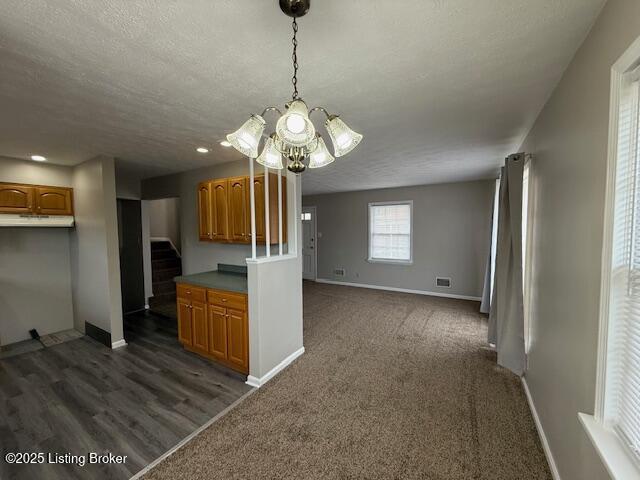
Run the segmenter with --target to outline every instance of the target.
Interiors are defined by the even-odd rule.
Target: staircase
[[[176,318],[176,293],[175,284],[173,280],[174,277],[182,274],[181,259],[176,251],[168,241],[151,241],[151,248],[152,272],[153,297],[149,298],[149,307],[152,311]]]

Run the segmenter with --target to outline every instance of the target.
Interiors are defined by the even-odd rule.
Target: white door
[[[302,248],[303,262],[303,279],[316,280],[317,257],[316,238],[316,207],[303,207],[302,212],[302,220],[303,244]]]

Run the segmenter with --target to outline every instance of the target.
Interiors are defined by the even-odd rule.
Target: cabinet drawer
[[[243,294],[214,290],[207,290],[207,299],[208,303],[224,307],[237,309],[242,311],[246,311],[247,296]]]
[[[187,299],[193,301],[205,303],[206,299],[206,289],[185,284],[178,284],[176,288],[177,288],[177,297]]]

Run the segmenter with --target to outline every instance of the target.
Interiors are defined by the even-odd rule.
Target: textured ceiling
[[[242,158],[239,154],[216,143],[254,112],[260,112],[265,105],[282,104],[290,98],[290,21],[278,9],[276,0],[160,0],[3,0],[0,4],[0,155],[24,158],[35,152],[46,156],[54,163],[73,165],[100,153],[115,156],[120,167],[144,178]],[[314,0],[309,14],[299,21],[300,92],[310,106],[324,105],[366,137],[355,151],[326,168],[305,173],[302,181],[305,194],[487,178],[495,175],[502,158],[518,146],[598,14],[605,0]],[[194,151],[200,145],[211,146],[212,152],[204,156]]]

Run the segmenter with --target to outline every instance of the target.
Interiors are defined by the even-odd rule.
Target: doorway
[[[145,309],[144,275],[143,264],[142,239],[141,202],[137,200],[117,199],[117,211],[121,281],[122,305],[123,313],[125,314]]]
[[[302,207],[302,226],[303,238],[302,245],[303,267],[303,279],[315,281],[317,277],[317,229],[316,206]]]
[[[146,201],[149,226],[149,236],[148,243],[150,255],[147,276],[151,278],[151,292],[148,301],[149,309],[154,312],[174,319],[177,318],[176,307],[176,298],[174,278],[182,274],[181,245],[180,200],[176,197]]]

